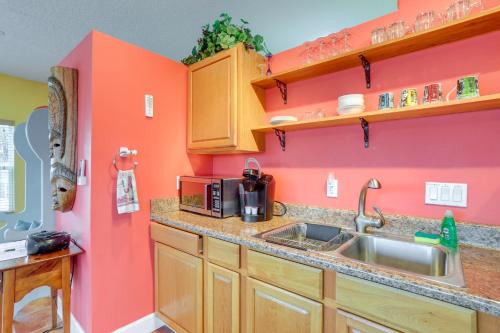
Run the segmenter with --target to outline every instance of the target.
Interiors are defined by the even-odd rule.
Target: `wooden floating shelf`
[[[279,125],[269,125],[251,129],[255,132],[272,132],[276,129],[286,132],[299,130],[330,127],[350,125],[359,125],[361,117],[369,123],[426,117],[454,114],[469,112],[482,111],[491,109],[500,108],[500,93],[470,99],[460,100],[431,104],[421,105],[410,107],[382,110],[372,111],[349,115],[342,115],[311,120],[284,123]]]
[[[319,76],[350,68],[356,67],[361,65],[360,56],[364,56],[371,63],[413,52],[465,39],[498,30],[500,29],[500,5],[493,8],[451,23],[443,25],[418,33],[413,33],[405,36],[399,39],[359,49],[318,62],[300,66],[274,74],[268,77],[256,79],[252,81],[252,85],[264,88],[271,88],[276,86],[276,80],[286,84]]]

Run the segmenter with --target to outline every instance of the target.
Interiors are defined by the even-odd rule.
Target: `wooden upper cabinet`
[[[190,96],[191,106],[189,116],[190,116],[189,147],[194,149],[198,148],[217,147],[234,147],[237,145],[236,128],[237,123],[236,110],[236,89],[237,55],[236,49],[232,49],[227,52],[220,53],[210,59],[209,63],[202,66],[195,66],[190,71]]]
[[[264,57],[251,50],[246,50],[242,43],[238,45],[194,64],[189,67],[188,125],[188,133],[187,144],[189,152],[210,154],[240,152],[253,152],[262,151],[264,147],[263,133],[252,134],[251,128],[264,124],[264,89],[251,86],[251,80],[259,75],[258,65],[264,62]]]

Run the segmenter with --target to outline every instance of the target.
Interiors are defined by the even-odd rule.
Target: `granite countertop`
[[[500,317],[500,250],[483,248],[466,245],[460,245],[461,256],[466,284],[465,288],[454,287],[407,274],[358,262],[331,252],[327,254],[300,250],[266,242],[251,236],[299,220],[295,217],[275,217],[270,221],[250,224],[242,222],[238,217],[222,219],[214,218],[176,210],[162,209],[157,209],[153,207],[151,215],[152,221],[204,235],[243,245],[250,248],[299,262],[331,270],[432,298],[494,315]],[[339,225],[345,228],[341,221]],[[328,224],[335,224],[335,220]]]

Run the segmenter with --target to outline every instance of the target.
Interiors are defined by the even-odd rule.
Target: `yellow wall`
[[[14,121],[16,125],[24,122],[35,107],[47,105],[48,93],[47,83],[45,83],[27,80],[3,74],[0,73],[0,119],[4,119]],[[15,169],[16,193],[16,211],[24,210],[24,179],[25,175],[24,162],[16,153]]]

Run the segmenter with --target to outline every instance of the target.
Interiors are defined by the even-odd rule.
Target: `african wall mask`
[[[64,212],[71,210],[73,206],[76,195],[76,185],[77,119],[77,70],[64,67],[57,66],[51,68],[51,75],[48,80],[49,96],[48,100],[49,112],[49,145],[51,162],[50,177],[52,192],[52,209]]]

